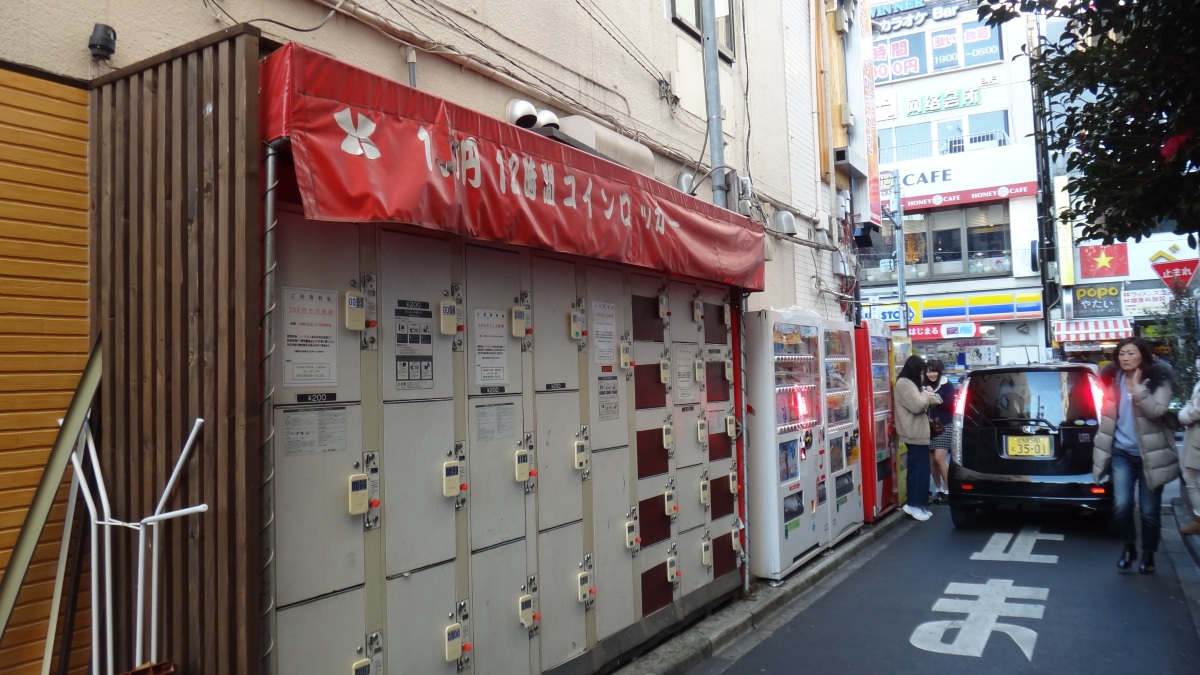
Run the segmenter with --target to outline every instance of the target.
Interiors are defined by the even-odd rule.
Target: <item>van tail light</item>
[[[1106,488],[1101,486],[1094,486],[1090,488],[1090,493],[1097,495],[1102,495],[1106,494]]]
[[[963,425],[969,382],[969,378],[961,387],[954,402],[954,415],[951,429],[946,431],[951,434],[951,458],[954,463],[962,466],[962,439]]]
[[[1091,391],[1095,408],[1095,419],[1099,420],[1103,416],[1104,390],[1100,383],[1094,377],[1090,379]]]
[[[960,417],[965,414],[966,400],[966,392],[965,389],[959,392],[954,403],[954,413],[956,417]]]

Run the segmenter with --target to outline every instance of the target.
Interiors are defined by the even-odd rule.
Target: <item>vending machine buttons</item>
[[[515,480],[522,483],[528,481],[532,474],[530,466],[530,456],[527,450],[522,449],[515,452]]]
[[[461,656],[463,651],[462,634],[462,627],[461,623],[454,623],[447,627],[445,633],[445,660],[448,662],[456,662]]]
[[[361,515],[367,513],[369,509],[369,501],[368,478],[367,474],[353,474],[348,478],[349,496],[349,511],[350,515]]]
[[[723,317],[724,325],[729,326],[731,325],[731,306],[726,302],[723,306]]]
[[[742,550],[740,539],[740,533],[739,529],[736,525],[731,528],[731,544],[734,551],[740,553]]]
[[[461,465],[459,461],[451,461],[443,463],[443,495],[446,497],[455,497],[459,495],[461,491]]]
[[[730,382],[732,382],[734,378],[734,374],[733,359],[724,359],[724,365],[725,379]]]
[[[665,291],[658,295],[658,314],[660,318],[665,320],[669,315],[669,298]]]
[[[726,432],[731,440],[737,438],[737,419],[733,416],[728,416],[725,418]]]

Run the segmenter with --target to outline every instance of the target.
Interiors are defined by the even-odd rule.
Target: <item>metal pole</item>
[[[725,180],[725,169],[716,168],[725,165],[723,153],[724,149],[718,67],[719,59],[716,35],[716,18],[714,0],[701,0],[702,47],[708,136],[711,162],[713,167],[712,180],[713,204],[723,208],[727,208]]]
[[[416,49],[410,46],[406,48],[406,58],[408,73],[408,83],[411,88],[417,88],[416,61]]]
[[[106,675],[111,675],[115,672],[114,663],[113,636],[114,631],[112,615],[113,610],[112,553],[112,517],[105,484],[99,463],[98,453],[90,427],[89,421],[85,420],[83,428],[86,448],[93,470],[93,475],[97,487],[104,518],[104,575],[105,617]],[[92,583],[98,583],[94,579]]]
[[[908,325],[908,310],[906,298],[906,267],[903,224],[903,206],[899,170],[890,171],[892,183],[892,203],[889,216],[893,224],[894,231],[897,274],[899,325],[900,329],[907,331]]]
[[[151,614],[150,659],[151,663],[157,663],[158,629],[157,615],[159,591],[159,562],[160,528],[155,526],[153,532],[151,555]],[[186,463],[199,432],[205,421],[201,418],[197,418],[166,487],[155,510],[155,515],[161,514],[169,500],[181,472]]]
[[[99,594],[99,571],[97,510],[86,481],[82,479],[84,475],[82,465],[77,453],[71,452],[70,461],[74,468],[75,474],[81,477],[79,484],[90,518],[90,532],[91,536],[90,547],[90,567],[91,619],[92,659],[91,657],[92,672],[97,672],[101,669],[100,656],[100,626],[99,607],[100,603]]]

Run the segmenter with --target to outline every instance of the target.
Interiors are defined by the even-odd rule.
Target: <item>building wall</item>
[[[77,384],[88,354],[88,276],[87,185],[88,102],[85,90],[6,69],[0,63],[0,576],[4,573],[58,429],[57,420],[62,417]],[[65,513],[66,489],[60,493],[32,560],[10,624],[0,645],[0,660],[6,672],[19,672],[40,664]]]

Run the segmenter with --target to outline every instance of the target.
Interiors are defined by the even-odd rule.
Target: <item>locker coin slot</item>
[[[705,363],[703,359],[696,359],[694,362],[694,369],[696,382],[703,385],[705,381],[706,367]]]
[[[518,482],[525,482],[529,480],[530,476],[535,474],[531,470],[529,451],[521,449],[515,452],[515,480]]]
[[[512,306],[511,313],[511,335],[515,338],[520,338],[524,337],[526,333],[528,316],[527,311],[524,307],[520,305]]]
[[[569,335],[570,339],[577,340],[581,339],[584,331],[585,319],[582,312],[573,309],[569,314]]]
[[[740,533],[738,528],[736,525],[731,528],[731,544],[734,551],[740,553],[742,551],[740,539]]]
[[[671,377],[670,364],[669,360],[663,359],[660,362],[660,382],[663,384],[669,384]]]
[[[703,309],[703,301],[699,299],[693,299],[693,321],[697,323],[702,323],[704,318]]]
[[[524,595],[519,598],[519,616],[521,624],[526,628],[531,628],[534,622],[533,599],[533,595]]]
[[[454,623],[447,627],[445,633],[446,638],[445,645],[445,660],[448,662],[456,662],[462,655],[463,650],[462,635],[462,625],[459,623]]]
[[[697,437],[699,443],[704,444],[708,442],[708,434],[707,423],[705,419],[702,418],[697,421]]]
[[[366,302],[365,295],[359,291],[347,291],[345,294],[344,305],[345,309],[344,314],[344,322],[346,329],[353,331],[362,331],[366,329]]]
[[[738,490],[738,486],[737,475],[736,471],[731,471],[728,476],[729,487],[732,494],[737,494]]]
[[[665,514],[673,517],[678,510],[678,506],[676,502],[674,491],[669,490],[664,493],[664,500]]]
[[[725,379],[730,382],[732,382],[734,378],[734,374],[733,359],[725,359],[724,361]]]
[[[658,295],[658,314],[660,318],[665,320],[669,315],[669,300],[668,296],[665,292]]]
[[[731,309],[729,304],[725,303],[723,306],[723,321],[726,326],[731,326]]]
[[[588,445],[586,441],[576,441],[574,445],[575,468],[578,470],[586,470],[588,467]]]
[[[443,335],[449,336],[457,334],[457,308],[455,300],[451,299],[441,300],[439,307],[440,311],[439,332]]]
[[[673,429],[671,423],[663,424],[662,430],[663,438],[663,448],[668,451],[672,450],[673,446]]]
[[[737,434],[737,419],[733,416],[727,416],[725,420],[726,424],[726,432],[730,439],[736,438]]]
[[[700,484],[700,503],[706,507],[710,506],[710,482],[707,480],[702,480]]]
[[[631,346],[628,342],[623,340],[620,344],[620,367],[623,369],[628,369],[632,364],[632,350]]]
[[[667,577],[669,582],[674,583],[682,576],[682,572],[678,568],[678,564],[677,557],[673,556],[667,557],[666,566]]]
[[[456,461],[451,461],[443,463],[443,495],[446,497],[455,497],[459,495],[461,491],[461,469],[460,462]]]
[[[351,675],[370,675],[372,663],[371,659],[362,659],[353,663],[351,667]]]
[[[583,572],[578,575],[578,600],[581,604],[589,602],[590,598],[595,592],[591,585],[589,572]]]
[[[349,511],[350,515],[361,515],[367,513],[370,505],[367,474],[353,474],[348,478],[349,496]]]
[[[706,540],[702,542],[702,564],[707,567],[712,567],[712,546],[710,541]]]
[[[625,526],[626,532],[626,548],[633,549],[636,545],[640,544],[640,537],[637,536],[637,527],[635,521],[628,521]]]

